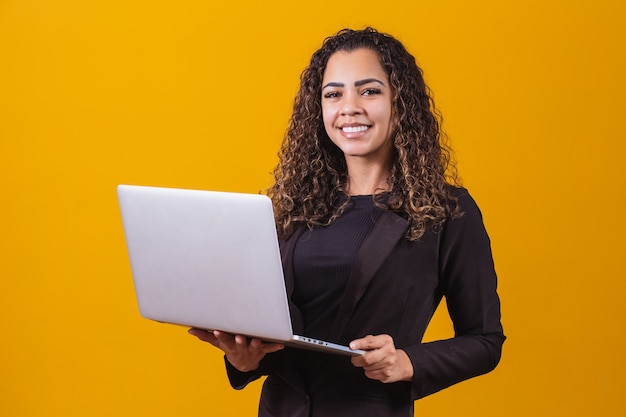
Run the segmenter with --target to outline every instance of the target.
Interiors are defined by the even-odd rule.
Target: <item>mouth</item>
[[[363,132],[369,129],[371,127],[368,125],[357,125],[355,126],[344,126],[340,128],[344,133],[356,133]]]

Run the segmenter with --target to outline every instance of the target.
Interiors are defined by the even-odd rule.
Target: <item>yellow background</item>
[[[624,236],[625,173],[626,49],[625,5],[621,0],[423,1],[384,2],[361,0],[274,3],[257,1],[0,0],[0,275],[0,416],[254,416],[260,383],[238,392],[229,389],[219,354],[177,327],[153,323],[138,317],[115,191],[118,183],[255,192],[267,187],[302,69],[323,38],[346,26],[359,27],[369,24],[395,35],[417,56],[444,116],[465,183],[481,206],[493,243],[507,336],[502,362],[495,372],[458,385],[415,403],[417,416],[621,416],[626,379]],[[451,329],[443,314],[438,314],[428,338],[448,337]]]

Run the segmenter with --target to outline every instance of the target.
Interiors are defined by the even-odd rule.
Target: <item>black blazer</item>
[[[461,381],[490,371],[497,365],[505,338],[500,321],[500,304],[496,289],[497,282],[488,236],[484,228],[480,211],[467,191],[460,188],[456,191],[464,216],[447,222],[439,231],[430,230],[416,243],[404,238],[408,223],[404,218],[390,211],[384,212],[361,246],[348,281],[331,333],[330,341],[344,344],[369,334],[390,334],[397,348],[405,350],[414,365],[413,383],[403,382],[386,384],[366,378],[361,369],[353,367],[347,357],[312,352],[290,348],[265,356],[258,370],[250,373],[238,372],[227,363],[227,370],[232,386],[238,389],[263,375],[269,375],[262,389],[259,416],[413,416],[413,401]],[[444,295],[455,333],[454,338],[423,344],[422,339],[433,313]],[[302,232],[302,227],[280,245],[287,290],[290,299],[294,288],[293,255],[295,245]],[[300,333],[304,327],[298,307],[290,303],[294,333]]]

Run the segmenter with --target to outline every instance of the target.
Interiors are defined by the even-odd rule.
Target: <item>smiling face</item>
[[[348,163],[358,159],[372,163],[388,164],[391,159],[392,151],[391,137],[393,130],[391,121],[392,111],[392,93],[388,77],[380,62],[378,55],[370,49],[363,48],[350,51],[338,51],[329,58],[323,77],[321,98],[323,119],[326,132],[334,144],[342,150]]]

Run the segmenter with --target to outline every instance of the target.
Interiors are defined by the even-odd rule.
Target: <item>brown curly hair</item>
[[[394,211],[406,218],[409,223],[406,237],[410,240],[418,240],[429,227],[439,227],[446,219],[461,215],[457,200],[452,194],[452,185],[458,185],[457,171],[440,125],[441,116],[435,107],[433,98],[413,57],[397,39],[369,27],[362,30],[344,29],[324,41],[322,47],[313,54],[309,65],[301,75],[299,91],[295,97],[292,114],[279,155],[279,162],[273,173],[276,183],[267,191],[273,202],[279,236],[286,238],[293,232],[297,224],[305,223],[310,228],[330,224],[343,212],[350,200],[338,198],[346,193],[347,169],[344,156],[340,149],[332,143],[325,130],[322,117],[321,96],[323,75],[329,58],[336,52],[367,48],[376,52],[389,78],[392,90],[392,117],[394,152],[393,166],[388,180],[391,191],[383,198],[377,194],[376,203]]]

